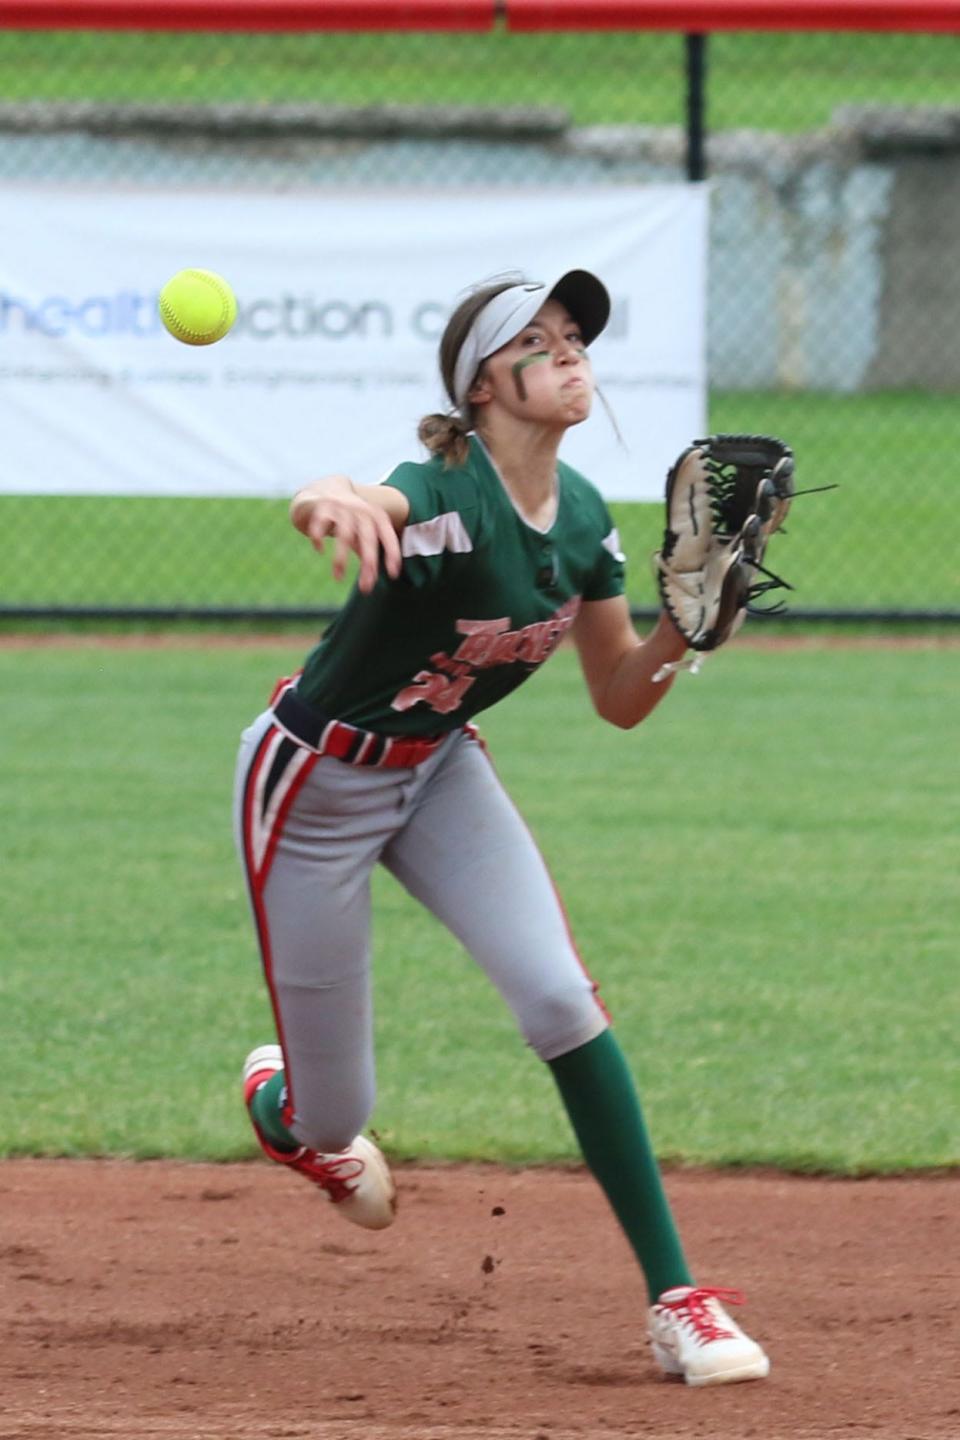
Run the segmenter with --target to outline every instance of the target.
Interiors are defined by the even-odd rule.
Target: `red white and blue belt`
[[[301,699],[288,681],[287,688],[279,688],[271,703],[271,709],[277,724],[297,743],[320,755],[327,755],[349,764],[385,768],[405,768],[417,765],[434,753],[446,738],[446,734],[424,737],[393,737],[365,730],[339,720],[328,717]]]

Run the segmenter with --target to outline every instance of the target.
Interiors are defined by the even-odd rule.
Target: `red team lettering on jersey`
[[[538,667],[552,654],[575,621],[581,602],[580,596],[574,596],[546,620],[515,630],[508,629],[509,617],[487,620],[458,619],[455,626],[457,633],[465,637],[451,657],[441,651],[429,658],[435,669],[419,671],[391,702],[393,710],[405,711],[422,702],[437,713],[445,714],[456,710],[476,678],[473,672],[494,666],[519,663]]]

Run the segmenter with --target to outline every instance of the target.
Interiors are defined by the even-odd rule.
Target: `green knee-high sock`
[[[613,1034],[608,1030],[588,1043],[548,1063],[553,1074],[587,1164],[604,1191],[644,1271],[651,1300],[672,1287],[692,1283],[628,1066]]]
[[[299,1143],[282,1122],[282,1095],[285,1085],[285,1072],[280,1070],[256,1090],[250,1102],[250,1112],[257,1127],[268,1143],[280,1150],[294,1150],[299,1148]]]

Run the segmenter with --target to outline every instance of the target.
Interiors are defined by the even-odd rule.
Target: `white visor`
[[[538,282],[518,283],[498,293],[479,311],[459,351],[454,370],[452,399],[465,418],[468,410],[467,397],[481,363],[517,336],[530,322],[549,298],[556,298],[565,306],[580,328],[585,345],[589,345],[604,329],[610,315],[610,300],[607,290],[598,278],[586,270],[570,270],[550,285]]]

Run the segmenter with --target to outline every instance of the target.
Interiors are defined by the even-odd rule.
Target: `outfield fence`
[[[837,485],[794,553],[795,617],[960,619],[960,532],[946,528],[960,492],[960,273],[955,257],[960,224],[960,6],[953,0],[849,0],[828,6],[809,0],[596,0],[375,0],[241,0],[226,9],[212,0],[15,0],[0,11],[0,199],[29,190],[226,193],[241,188],[276,194],[438,188],[565,187],[589,207],[592,188],[710,180],[707,318],[708,428],[779,432],[794,444],[804,485]],[[75,495],[67,473],[43,494],[0,481],[0,513],[7,557],[0,581],[0,615],[305,615],[325,611],[337,598],[313,573],[291,570],[282,501]],[[24,332],[37,323],[27,275],[7,272],[0,257],[0,425]],[[617,505],[617,518],[643,549],[657,529],[647,506]],[[304,456],[304,480],[339,463],[323,451],[321,426],[316,455]],[[653,599],[643,566],[630,597],[640,611]]]

